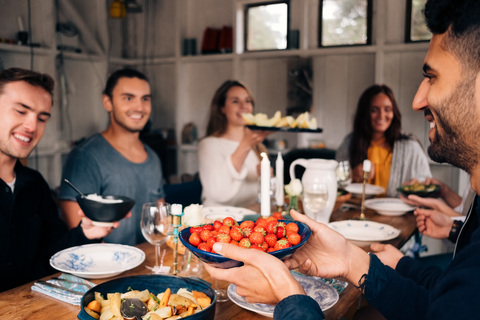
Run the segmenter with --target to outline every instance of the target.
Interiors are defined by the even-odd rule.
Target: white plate
[[[336,289],[325,283],[319,278],[307,276],[293,271],[292,274],[301,284],[307,294],[318,302],[322,310],[324,311],[330,308],[338,301],[339,297]],[[249,303],[242,297],[236,293],[236,285],[230,284],[228,287],[227,292],[228,296],[234,303],[243,308],[268,317],[273,317],[274,307],[276,306],[264,304],[255,304]]]
[[[229,206],[221,206],[217,207],[203,207],[202,210],[202,215],[204,216],[207,214],[213,214],[214,216],[218,215],[218,218],[222,218],[226,215],[230,215],[234,216],[235,220],[243,220],[243,217],[247,215],[253,215],[257,214],[257,213],[251,210],[244,208]]]
[[[360,241],[383,241],[390,240],[395,238],[399,235],[401,231],[389,225],[367,220],[366,221],[358,220],[347,220],[343,221],[339,221],[328,223],[329,227],[343,235],[346,239]]]
[[[365,194],[371,196],[381,194],[385,192],[384,188],[379,186],[370,184],[366,184],[365,189]],[[352,183],[345,187],[345,190],[353,194],[360,194],[360,196],[363,192],[363,184],[361,183]]]
[[[102,243],[98,244],[90,244],[69,248],[56,253],[50,259],[50,265],[57,270],[75,275],[87,279],[99,279],[111,277],[119,274],[123,272],[134,268],[141,264],[145,259],[145,253],[141,250],[135,247],[124,245]]]
[[[412,211],[416,208],[409,205],[400,199],[396,198],[380,198],[376,199],[370,199],[365,201],[365,207],[376,211],[377,213],[388,216],[399,216],[411,211]]]

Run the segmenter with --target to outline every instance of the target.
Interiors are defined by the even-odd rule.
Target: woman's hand
[[[216,242],[213,247],[215,251],[229,258],[241,261],[245,264],[241,267],[228,269],[218,269],[205,263],[205,268],[213,278],[226,281],[233,283],[237,286],[236,292],[245,298],[248,303],[257,303],[276,304],[283,299],[291,295],[298,294],[305,294],[303,287],[296,280],[282,261],[271,255],[254,249],[249,249],[238,247],[232,244],[225,244]]]
[[[245,126],[243,138],[240,143],[242,146],[242,143],[245,147],[246,145],[249,150],[254,146],[258,144],[263,142],[272,132],[269,131],[251,130],[246,127]]]
[[[424,207],[432,209],[451,217],[460,216],[459,214],[443,201],[439,199],[435,198],[425,198],[414,195],[410,195],[407,197],[400,195],[401,199],[408,204],[417,207]]]
[[[237,172],[241,172],[242,167],[252,147],[262,142],[266,137],[273,132],[261,131],[253,131],[245,127],[243,137],[239,144],[239,145],[232,155],[231,158],[232,163]]]
[[[352,173],[352,182],[357,183],[362,183],[363,181],[363,163],[362,163],[353,168]],[[367,181],[373,181],[373,180],[375,177],[375,166],[372,162],[371,167],[371,169],[368,175]]]
[[[451,217],[438,211],[430,209],[417,208],[414,212],[416,216],[416,220],[417,226],[420,232],[425,235],[429,236],[433,238],[442,239],[448,238],[451,228],[453,224]]]

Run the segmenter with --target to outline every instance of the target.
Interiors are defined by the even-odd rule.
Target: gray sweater
[[[413,138],[398,140],[394,145],[390,174],[388,186],[386,194],[387,197],[397,197],[398,193],[396,189],[404,182],[416,178],[420,181],[432,176],[427,155],[418,141],[412,137]],[[349,161],[349,147],[352,135],[351,132],[344,140],[336,152],[336,161]]]

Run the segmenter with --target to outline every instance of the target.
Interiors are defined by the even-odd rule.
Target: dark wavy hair
[[[47,74],[44,74],[24,69],[18,68],[11,68],[0,71],[0,94],[2,94],[5,85],[11,82],[22,81],[26,82],[31,85],[37,87],[44,89],[45,91],[49,93],[52,99],[52,105],[53,103],[53,99],[54,81],[52,77]]]
[[[239,81],[235,80],[227,80],[217,89],[212,100],[211,105],[209,118],[206,132],[206,136],[219,136],[226,132],[227,124],[227,119],[224,113],[221,112],[221,110],[225,105],[226,100],[228,91],[233,87],[240,87],[246,90],[252,101],[252,106],[254,106],[254,101],[250,91],[247,86]]]
[[[431,32],[435,34],[442,34],[448,32],[443,44],[444,47],[455,55],[461,62],[465,70],[471,70],[476,71],[480,70],[480,0],[428,0],[423,12],[426,20],[427,25]]]
[[[382,93],[388,96],[392,104],[394,116],[390,125],[384,134],[386,139],[386,142],[392,151],[395,142],[406,137],[401,134],[401,115],[392,90],[387,85],[373,85],[365,90],[360,97],[357,106],[353,127],[353,132],[349,148],[350,162],[352,168],[363,162],[367,157],[367,152],[373,137],[373,131],[370,111],[371,103],[375,96]]]
[[[121,78],[137,78],[149,82],[148,78],[142,73],[138,71],[133,69],[125,68],[126,69],[121,69],[114,72],[110,75],[106,83],[106,86],[103,92],[106,95],[112,99],[112,94],[113,90]]]

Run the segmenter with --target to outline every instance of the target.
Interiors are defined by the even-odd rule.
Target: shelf
[[[0,51],[6,51],[15,53],[30,54],[33,47],[33,50],[34,54],[49,55],[53,55],[57,52],[56,51],[49,48],[43,47],[34,47],[19,45],[14,44],[0,43]]]
[[[195,55],[183,56],[180,58],[181,62],[205,62],[228,61],[233,59],[236,55],[232,53],[220,53],[218,54],[203,54]]]
[[[110,57],[109,62],[112,63],[130,66],[143,65],[166,64],[171,63],[175,63],[177,58],[173,57],[161,57],[142,59],[123,58],[117,57]]]

